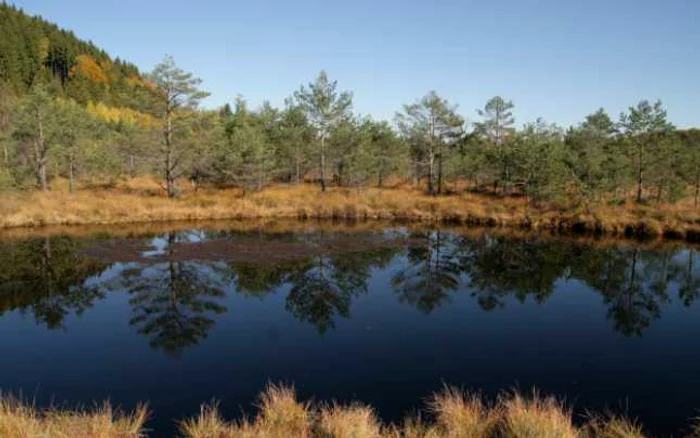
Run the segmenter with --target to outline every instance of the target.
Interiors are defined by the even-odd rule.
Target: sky
[[[491,96],[500,95],[514,102],[518,125],[540,118],[565,126],[577,124],[601,106],[614,116],[643,99],[664,101],[670,121],[681,127],[700,126],[700,0],[464,0],[460,1],[366,0],[247,0],[15,0],[14,4],[72,31],[77,35],[149,72],[165,55],[172,55],[179,66],[203,79],[203,88],[212,93],[203,106],[215,108],[242,95],[254,108],[266,99],[278,106],[300,86],[313,80],[323,68],[342,90],[353,91],[355,112],[390,121],[404,104],[412,103],[432,89],[449,100],[470,123],[479,119],[477,112]]]

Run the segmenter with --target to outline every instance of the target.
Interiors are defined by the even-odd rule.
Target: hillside
[[[49,89],[58,96],[72,98],[83,105],[100,102],[109,107],[126,108],[141,111],[147,107],[149,90],[141,73],[136,66],[117,58],[112,58],[104,51],[91,42],[79,39],[73,32],[62,29],[38,16],[30,16],[20,9],[3,2],[0,6],[0,83],[4,82],[17,94],[22,95],[33,85],[40,81],[49,84]]]

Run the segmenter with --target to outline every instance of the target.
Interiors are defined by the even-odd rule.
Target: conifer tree
[[[163,173],[167,195],[171,198],[176,196],[175,180],[181,175],[181,165],[188,151],[185,142],[179,142],[179,137],[188,129],[187,125],[190,112],[196,109],[200,101],[210,94],[200,90],[201,80],[175,66],[174,58],[168,56],[156,66],[150,77],[157,88],[158,94],[156,99],[157,111],[163,121],[163,143],[162,147]]]

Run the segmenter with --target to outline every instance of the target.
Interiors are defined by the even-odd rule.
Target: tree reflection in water
[[[444,302],[449,299],[449,293],[458,289],[460,282],[461,268],[456,256],[459,250],[452,237],[438,230],[433,232],[415,233],[411,235],[411,242],[420,242],[420,244],[411,244],[406,251],[406,262],[403,268],[392,278],[392,283],[399,296],[399,301],[411,304],[425,313],[429,313]]]
[[[124,271],[122,278],[123,285],[132,296],[129,302],[132,307],[133,316],[129,323],[137,328],[139,333],[148,337],[152,348],[162,350],[170,355],[179,356],[187,348],[195,345],[205,338],[215,323],[213,316],[226,313],[226,307],[219,302],[225,298],[225,285],[221,280],[221,275],[215,262],[193,262],[177,261],[172,259],[172,248],[177,239],[176,233],[168,233],[166,250],[167,262],[148,265],[142,269],[132,269]]]
[[[484,234],[474,237],[438,230],[409,233],[401,245],[380,233],[346,236],[336,241],[322,233],[298,235],[291,233],[273,235],[259,234],[266,241],[305,242],[315,246],[316,250],[272,262],[261,260],[181,260],[172,250],[178,242],[196,242],[213,238],[238,239],[238,234],[168,233],[163,237],[159,255],[155,259],[116,265],[109,271],[117,275],[109,280],[100,275],[111,265],[85,255],[82,249],[87,242],[66,237],[52,237],[0,243],[0,312],[18,311],[32,314],[37,324],[53,329],[65,327],[66,317],[86,311],[110,291],[123,290],[130,294],[131,324],[148,339],[152,347],[172,355],[179,355],[205,338],[215,325],[217,316],[226,312],[225,300],[227,292],[259,297],[288,290],[285,307],[298,320],[313,325],[320,334],[335,328],[339,319],[351,317],[352,301],[368,292],[369,281],[376,271],[391,272],[389,284],[399,300],[426,314],[449,302],[453,294],[470,294],[482,309],[490,311],[529,300],[544,304],[558,288],[558,282],[577,281],[599,293],[615,330],[627,336],[640,336],[661,315],[663,307],[671,301],[669,291],[677,288],[679,301],[690,307],[700,296],[700,273],[694,249],[665,248],[661,250],[647,249],[633,244],[601,245],[534,236],[517,238]],[[373,244],[337,249],[342,245],[365,238]]]
[[[101,299],[103,295],[98,286],[87,284],[85,280],[102,272],[108,265],[84,256],[80,253],[81,245],[76,241],[67,237],[57,236],[4,243],[0,244],[0,315],[7,311],[18,310],[32,313],[36,322],[50,329],[64,328],[64,320],[71,314],[81,314],[93,306],[95,301]]]

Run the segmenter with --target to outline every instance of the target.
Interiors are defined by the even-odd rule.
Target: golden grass
[[[322,409],[319,415],[318,426],[318,435],[329,438],[380,438],[382,435],[381,425],[375,415],[374,411],[369,407],[357,404],[345,406],[335,404]]]
[[[186,220],[198,220],[281,218],[386,219],[391,220],[445,222],[476,225],[502,226],[532,229],[565,229],[592,230],[613,234],[664,235],[697,239],[700,234],[700,215],[688,200],[672,205],[639,205],[634,203],[618,206],[601,204],[585,207],[578,205],[563,206],[545,205],[534,207],[521,198],[502,198],[466,192],[437,197],[427,196],[421,188],[402,187],[387,189],[368,188],[358,189],[332,188],[322,194],[316,185],[289,186],[285,185],[270,186],[261,192],[243,196],[241,190],[205,188],[198,191],[184,190],[178,199],[167,199],[154,179],[138,178],[108,188],[90,187],[69,195],[58,183],[54,191],[47,193],[35,192],[2,194],[0,205],[0,228],[32,226],[141,223]]]
[[[535,392],[527,398],[513,391],[503,394],[495,405],[489,407],[480,397],[449,386],[428,400],[428,410],[433,416],[433,422],[426,422],[417,416],[409,417],[400,425],[382,426],[372,408],[358,404],[341,405],[337,404],[315,406],[297,401],[292,388],[270,385],[262,395],[258,413],[254,420],[229,423],[221,418],[216,405],[205,406],[198,417],[181,423],[181,432],[184,438],[368,438],[645,438],[638,425],[621,417],[596,417],[580,427],[574,425],[571,412],[556,398],[544,397]]]
[[[594,418],[589,421],[585,428],[586,437],[597,438],[646,438],[642,431],[642,427],[636,422],[627,419],[623,417],[613,416],[606,418]]]
[[[298,402],[293,387],[288,387],[269,384],[260,396],[258,407],[259,413],[252,421],[244,420],[239,422],[227,423],[221,418],[216,404],[203,406],[198,417],[180,422],[180,431],[183,436],[189,438],[275,438],[279,437],[296,438],[311,438],[312,417],[311,406],[307,403]]]
[[[428,400],[427,409],[433,421],[427,422],[417,415],[409,416],[401,425],[383,425],[371,407],[355,403],[347,404],[316,405],[298,400],[293,387],[269,384],[259,398],[257,415],[253,418],[230,422],[221,417],[217,403],[203,405],[198,416],[179,422],[178,438],[645,438],[641,426],[637,423],[618,416],[591,416],[587,422],[578,426],[574,424],[571,412],[557,399],[541,395],[535,391],[527,397],[515,392],[503,393],[493,405],[486,404],[481,397],[448,386]],[[112,409],[108,403],[90,410],[38,409],[15,398],[0,395],[0,438],[139,438],[147,436],[144,426],[148,418],[147,408],[141,405],[131,415]],[[696,421],[687,438],[700,438],[700,421]]]
[[[540,397],[538,393],[534,392],[531,398],[526,398],[516,393],[507,396],[500,402],[503,410],[501,424],[501,438],[577,438],[581,436],[579,431],[573,424],[571,413],[557,400],[551,397]]]
[[[454,438],[487,438],[493,435],[496,426],[497,426],[500,414],[500,407],[488,408],[478,395],[468,394],[457,388],[448,386],[440,393],[435,394],[429,402],[429,407],[435,418],[438,431],[438,435]]]
[[[148,409],[144,406],[140,406],[132,414],[126,414],[114,409],[107,403],[92,410],[67,410],[59,409],[39,410],[30,404],[26,404],[12,397],[0,396],[0,436],[4,438],[111,438],[136,438],[144,436],[143,427],[148,417]]]

